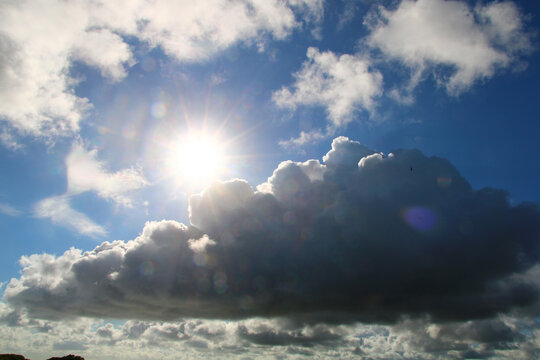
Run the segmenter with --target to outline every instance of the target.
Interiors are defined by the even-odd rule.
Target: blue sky
[[[429,358],[488,356],[496,358],[529,358],[538,347],[539,237],[540,166],[538,160],[540,54],[538,50],[540,3],[529,1],[445,1],[295,0],[283,1],[225,0],[190,2],[136,0],[117,3],[44,1],[4,2],[0,7],[0,157],[3,171],[0,180],[0,225],[3,233],[0,322],[4,349],[36,357],[51,356],[66,350],[95,360],[101,354],[122,360],[143,343],[142,359],[174,357],[178,351],[204,358],[217,351],[233,356],[300,358],[313,355],[348,357]],[[441,300],[439,285],[449,294],[468,302],[468,308]],[[245,279],[264,291],[266,302],[243,288]],[[346,280],[365,285],[364,291],[347,289]],[[484,304],[488,296],[499,297],[500,307]],[[336,279],[314,268],[314,261],[319,261]],[[395,280],[369,283],[385,272]],[[39,334],[40,344],[27,343],[27,334]],[[512,301],[519,283],[528,290]],[[170,353],[154,353],[163,343],[170,347]],[[415,279],[404,276],[398,266],[406,266]],[[140,302],[132,297],[141,292],[151,294]],[[68,324],[79,326],[82,332],[67,332]],[[459,285],[456,278],[469,277],[470,283]],[[483,338],[477,334],[496,328]]]

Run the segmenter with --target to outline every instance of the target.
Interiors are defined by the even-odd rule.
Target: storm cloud
[[[4,297],[11,305],[33,317],[51,319],[85,317],[166,320],[185,318],[232,319],[281,316],[305,322],[397,322],[405,316],[421,318],[427,316],[434,321],[456,321],[493,317],[496,313],[537,311],[539,288],[537,277],[539,260],[540,214],[537,204],[510,205],[506,191],[487,188],[475,190],[446,159],[427,157],[417,150],[398,150],[386,155],[375,152],[355,141],[340,136],[333,141],[332,148],[322,161],[312,160],[302,163],[282,162],[269,179],[254,190],[244,179],[215,184],[190,199],[190,226],[173,221],[148,222],[135,240],[106,242],[87,252],[72,248],[59,257],[45,254],[25,256],[21,259],[22,275],[7,285]],[[258,342],[285,342],[285,335],[260,336],[258,332],[239,329],[239,336]],[[309,335],[298,335],[298,344],[312,337],[332,338],[332,333],[322,330]],[[506,329],[499,334],[486,334],[487,337],[504,337]]]

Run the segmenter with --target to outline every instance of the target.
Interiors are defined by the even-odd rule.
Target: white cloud
[[[10,216],[18,216],[22,214],[22,212],[21,211],[6,203],[0,203],[0,213]]]
[[[132,65],[134,61],[129,46],[125,43],[121,37],[113,33],[110,30],[103,29],[97,30],[87,31],[81,34],[80,37],[73,46],[72,53],[73,58],[81,61],[100,70],[103,76],[118,81],[123,79],[127,74],[124,67],[124,64]]]
[[[54,223],[72,228],[82,234],[92,236],[101,236],[106,234],[106,229],[95,223],[84,214],[73,209],[70,204],[70,198],[86,191],[92,191],[102,198],[112,200],[121,205],[131,207],[133,202],[131,193],[149,184],[139,168],[132,168],[111,172],[107,171],[104,164],[97,159],[97,150],[87,150],[80,144],[76,143],[66,158],[67,190],[65,194],[44,199],[35,204],[34,212],[37,217],[50,218]]]
[[[477,81],[492,77],[497,69],[508,67],[516,61],[520,54],[531,50],[531,44],[528,35],[523,30],[523,17],[514,2],[492,2],[486,5],[479,5],[472,9],[464,2],[458,1],[428,0],[403,0],[395,11],[389,10],[379,7],[379,14],[368,17],[366,21],[371,27],[371,33],[366,40],[369,45],[380,50],[389,58],[401,61],[413,70],[413,74],[425,66],[431,69],[441,65],[448,66],[451,75],[447,76],[434,70],[438,79],[451,94],[457,94],[467,89]]]
[[[343,27],[353,20],[355,16],[357,11],[356,4],[352,2],[346,2],[343,10],[339,17],[337,28],[339,30],[343,29]]]
[[[71,228],[82,234],[94,237],[106,235],[107,231],[102,227],[94,222],[85,215],[71,208],[69,197],[65,196],[56,196],[44,199],[37,203],[34,208],[34,215],[41,218],[50,218],[52,222],[64,226]]]
[[[299,136],[295,137],[291,137],[290,139],[286,140],[279,141],[279,145],[286,149],[292,149],[299,148],[307,144],[319,141],[328,137],[332,135],[326,131],[326,133],[320,130],[313,130],[307,132],[301,131]]]
[[[101,197],[107,199],[111,199],[118,203],[129,207],[132,203],[130,195],[133,191],[142,188],[148,184],[140,169],[134,168],[125,169],[112,173],[106,170],[104,164],[97,159],[97,150],[86,150],[81,144],[75,144],[66,159],[67,179],[68,185],[67,194],[72,195],[87,191],[94,191]]]
[[[41,135],[49,136],[66,134],[78,130],[80,118],[88,106],[87,100],[77,97],[71,89],[74,82],[69,73],[71,51],[79,36],[84,33],[88,23],[88,16],[80,2],[46,1],[32,1],[4,2],[0,8],[0,45],[1,49],[0,68],[0,116],[6,120],[20,132],[36,136]]]
[[[299,25],[294,12],[295,8],[309,16],[319,16],[322,12],[322,0],[299,0],[292,1],[262,0],[233,1],[227,0],[213,0],[209,1],[187,2],[164,1],[145,3],[142,7],[140,17],[149,21],[142,26],[139,34],[141,38],[153,44],[161,46],[166,52],[180,60],[195,61],[206,58],[221,50],[241,41],[254,42],[261,41],[264,34],[269,34],[277,39],[283,39],[290,34],[291,30]],[[178,14],[182,14],[182,21],[178,21]]]
[[[295,80],[292,89],[285,87],[273,94],[273,99],[278,106],[293,109],[300,105],[321,105],[326,107],[331,127],[335,128],[345,125],[350,122],[355,111],[360,110],[373,111],[376,104],[374,99],[382,94],[382,75],[377,71],[371,69],[370,61],[362,55],[343,55],[339,56],[330,51],[321,52],[316,48],[312,47],[307,50],[307,59],[304,63],[300,71],[294,74]]]
[[[217,52],[240,42],[264,42],[265,36],[283,40],[296,28],[309,21],[315,21],[322,16],[322,0],[291,0],[287,1],[269,0],[225,0],[191,1],[147,0],[100,2],[78,0],[67,2],[59,0],[23,0],[14,2],[3,2],[0,9],[0,118],[6,121],[21,134],[50,137],[71,134],[78,131],[81,119],[90,106],[87,99],[78,97],[72,89],[76,82],[70,73],[73,62],[79,61],[99,69],[103,75],[116,82],[126,76],[126,66],[133,64],[133,57],[130,47],[123,37],[134,37],[153,46],[160,46],[170,55],[182,61],[197,61],[208,58]]]
[[[5,128],[1,130],[0,135],[0,143],[10,150],[15,151],[20,149],[24,147],[19,143],[18,143],[16,138],[11,131]]]
[[[308,59],[294,75],[296,82],[273,93],[273,100],[278,106],[295,110],[298,105],[326,107],[329,124],[325,130],[315,129],[288,140],[280,141],[280,145],[286,148],[295,148],[324,139],[324,134],[333,135],[336,129],[352,121],[357,110],[364,110],[372,113],[377,106],[378,97],[383,94],[383,75],[374,66],[387,62],[411,73],[408,81],[401,81],[385,91],[387,96],[402,104],[411,105],[414,101],[414,89],[431,73],[450,95],[460,94],[476,82],[490,78],[500,69],[510,68],[514,70],[524,69],[522,57],[532,51],[531,35],[525,31],[524,16],[513,2],[507,1],[479,4],[473,9],[464,1],[428,0],[402,0],[392,11],[380,6],[363,18],[370,31],[365,38],[360,39],[362,53],[338,55],[330,51],[322,52],[315,48],[309,48],[307,55]],[[344,15],[340,27],[354,14],[355,4],[350,2],[345,5]],[[375,57],[382,60],[375,63]]]

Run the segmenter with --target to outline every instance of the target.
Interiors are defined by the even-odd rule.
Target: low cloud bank
[[[88,253],[72,248],[59,257],[43,254],[21,258],[22,276],[8,283],[4,297],[11,305],[33,317],[51,319],[78,317],[172,320],[184,317],[218,319],[283,316],[303,322],[397,322],[405,316],[422,318],[426,316],[436,322],[489,318],[501,313],[538,313],[540,213],[536,204],[509,205],[507,192],[487,188],[475,191],[446,159],[427,157],[417,150],[400,150],[387,155],[379,154],[354,141],[340,136],[333,141],[332,148],[322,161],[312,160],[303,163],[283,162],[257,191],[243,180],[215,183],[203,193],[190,197],[190,226],[173,221],[148,222],[140,236],[131,241],[104,242]],[[282,340],[278,332],[269,340],[259,337],[256,332],[239,329],[239,335],[257,342]],[[309,336],[331,338],[335,333],[316,331]]]

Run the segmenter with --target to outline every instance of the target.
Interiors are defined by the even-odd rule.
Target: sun
[[[214,180],[217,180],[224,170],[225,166],[225,160],[224,151],[220,141],[217,137],[202,133],[190,133],[179,138],[169,146],[169,150],[167,155],[168,171],[173,176],[192,183],[198,183],[202,185]]]

